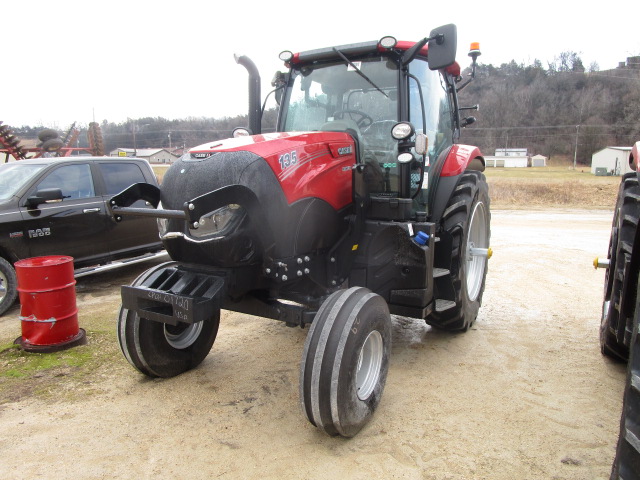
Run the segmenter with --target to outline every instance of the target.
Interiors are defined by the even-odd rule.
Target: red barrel
[[[56,351],[86,342],[85,332],[78,325],[73,258],[68,256],[46,256],[21,260],[15,263],[19,296],[21,307],[21,315],[22,337],[16,340],[26,351]]]

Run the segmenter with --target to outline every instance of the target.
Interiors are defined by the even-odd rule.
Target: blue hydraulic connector
[[[417,244],[423,246],[427,244],[429,237],[430,236],[426,233],[421,231],[415,235],[414,240]]]

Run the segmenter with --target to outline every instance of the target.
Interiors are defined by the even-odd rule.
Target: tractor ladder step
[[[436,278],[442,277],[450,274],[450,272],[448,269],[440,268],[434,268],[433,271],[433,277]]]
[[[436,312],[441,313],[456,307],[456,303],[453,301],[442,299],[436,299],[435,303],[436,307]]]

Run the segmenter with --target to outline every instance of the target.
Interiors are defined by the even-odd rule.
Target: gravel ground
[[[600,355],[598,333],[604,273],[592,268],[593,257],[606,255],[612,212],[556,209],[551,211],[492,211],[492,257],[483,302],[476,324],[466,334],[452,335],[431,330],[424,322],[394,317],[391,365],[384,396],[374,418],[357,437],[349,440],[326,437],[305,421],[298,404],[298,367],[307,330],[287,328],[274,321],[224,311],[215,347],[200,367],[171,380],[148,380],[132,369],[121,356],[93,376],[83,394],[64,401],[27,395],[0,406],[2,479],[43,478],[168,478],[175,479],[248,478],[309,479],[322,478],[493,479],[607,479],[615,451],[624,380],[624,367]],[[84,313],[102,311],[111,328],[110,341],[115,343],[115,318],[119,284],[129,282],[135,271],[111,275],[99,291],[80,280],[77,287],[81,326]],[[6,341],[20,335],[16,307],[0,318],[0,337]],[[89,282],[101,282],[99,275]]]

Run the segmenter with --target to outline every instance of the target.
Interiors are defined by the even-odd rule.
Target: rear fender
[[[448,154],[440,174],[441,177],[450,177],[459,175],[468,169],[480,171],[484,171],[485,167],[485,161],[478,147],[465,145],[460,145],[458,144],[453,146]]]
[[[477,147],[464,145],[453,145],[446,156],[435,185],[436,190],[434,195],[430,199],[430,221],[436,223],[440,220],[447,204],[458,182],[460,176],[464,171],[471,170],[484,171],[485,167],[485,161],[480,151]]]

